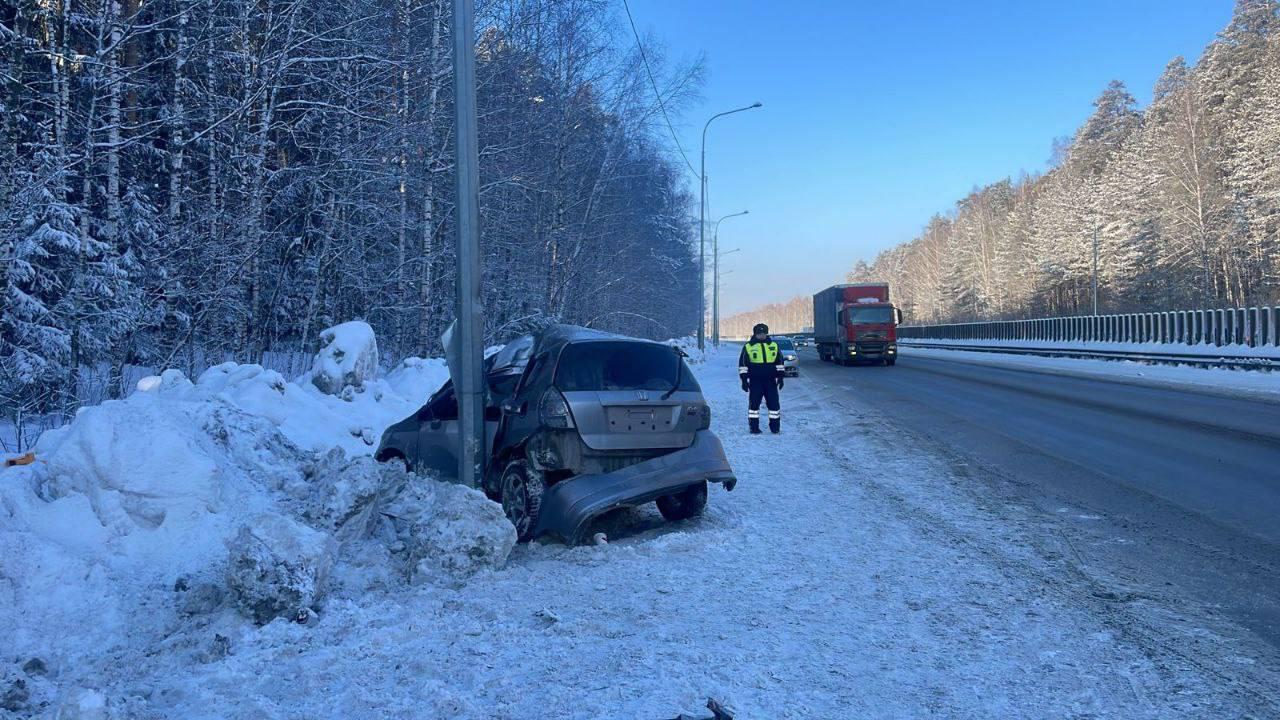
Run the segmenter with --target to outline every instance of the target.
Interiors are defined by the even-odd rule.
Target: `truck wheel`
[[[672,522],[688,519],[702,514],[707,503],[707,481],[702,481],[673,494],[659,497],[656,502],[659,511],[666,520]]]
[[[517,531],[517,541],[524,542],[531,540],[538,523],[542,499],[545,492],[545,483],[541,473],[531,469],[525,461],[517,460],[508,464],[502,475],[501,484],[501,503],[505,514]]]

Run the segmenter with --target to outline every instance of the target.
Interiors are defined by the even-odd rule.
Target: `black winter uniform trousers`
[[[758,411],[763,397],[768,410],[776,412],[780,411],[780,396],[775,379],[761,379],[749,378],[749,410]]]

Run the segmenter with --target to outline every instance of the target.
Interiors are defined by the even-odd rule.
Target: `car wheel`
[[[383,454],[376,459],[381,463],[392,464],[402,469],[407,473],[413,473],[413,468],[404,455],[397,451],[383,452]]]
[[[545,484],[541,474],[529,468],[524,460],[510,462],[504,471],[501,482],[501,503],[505,514],[517,531],[518,542],[526,542],[531,540],[538,523]]]
[[[663,517],[668,521],[680,521],[701,515],[707,505],[707,481],[702,481],[673,494],[659,497],[656,502],[658,508]]]
[[[896,357],[887,360],[887,365],[891,366],[896,365]]]

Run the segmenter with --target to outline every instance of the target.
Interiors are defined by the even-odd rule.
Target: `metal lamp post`
[[[757,101],[751,105],[719,113],[714,115],[706,121],[702,134],[701,149],[701,164],[699,176],[700,182],[700,200],[699,229],[700,243],[699,266],[699,321],[697,338],[699,351],[705,349],[706,320],[705,293],[705,219],[706,204],[705,200],[706,188],[705,156],[707,131],[712,121],[720,117],[761,107],[762,103]]]
[[[723,216],[716,221],[713,233],[713,318],[712,325],[713,345],[719,348],[720,342],[719,302],[719,274],[718,263],[721,254],[718,249],[718,230],[721,222],[729,218],[750,214],[748,210]]]

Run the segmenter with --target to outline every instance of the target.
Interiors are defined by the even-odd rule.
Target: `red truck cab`
[[[887,283],[858,283],[832,286],[814,296],[815,344],[822,359],[842,364],[860,362],[877,362],[887,365],[895,365],[897,354],[896,326],[901,322],[901,313],[889,300],[889,288]]]

